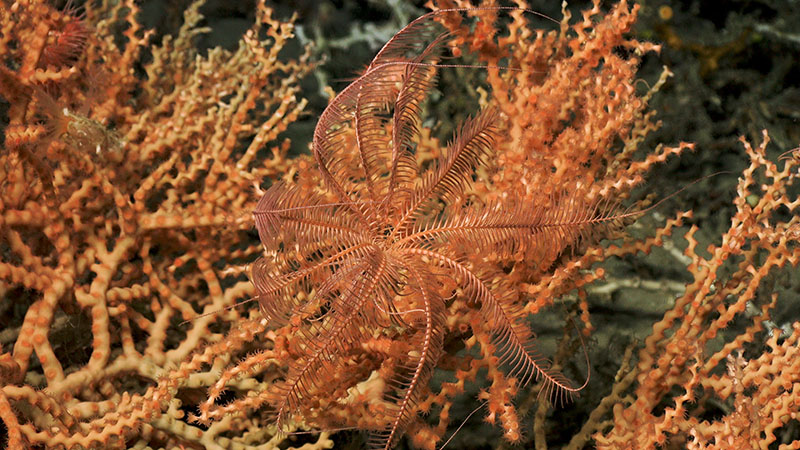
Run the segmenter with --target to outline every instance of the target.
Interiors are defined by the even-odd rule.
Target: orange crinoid
[[[621,217],[608,202],[566,192],[551,196],[547,206],[519,200],[510,193],[485,202],[467,194],[479,168],[486,166],[493,154],[503,118],[490,106],[464,122],[447,148],[431,161],[420,162],[421,107],[434,81],[448,38],[430,12],[407,25],[384,46],[366,70],[328,105],[315,128],[312,151],[319,173],[301,173],[297,184],[273,184],[255,209],[255,220],[266,254],[253,265],[252,275],[261,308],[272,326],[290,327],[292,356],[287,373],[271,387],[271,403],[281,427],[295,411],[319,401],[320,394],[349,378],[335,375],[360,370],[368,377],[373,370],[381,381],[372,390],[368,409],[378,419],[372,430],[377,447],[392,447],[413,418],[444,347],[449,299],[457,294],[476,309],[493,337],[494,353],[520,385],[535,378],[543,381],[543,390],[558,398],[580,390],[533,349],[534,336],[527,324],[517,289],[496,263],[522,253],[549,261],[577,243],[616,225]],[[399,343],[371,361],[355,361],[354,350],[362,348],[378,336]],[[343,394],[360,380],[350,376],[349,386],[336,386]]]

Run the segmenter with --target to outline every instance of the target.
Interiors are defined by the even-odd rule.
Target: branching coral
[[[570,325],[552,363],[530,355],[528,318],[567,298],[573,298],[584,339],[594,333],[587,292],[602,281],[606,263],[664,246],[692,213],[679,212],[642,240],[620,233],[614,243],[596,242],[597,222],[614,221],[604,232],[620,230],[646,203],[620,209],[650,169],[694,146],[643,148],[644,136],[658,127],[647,102],[671,75],[667,69],[649,90],[634,79],[643,55],[659,47],[627,37],[640,7],[622,2],[603,12],[597,2],[576,20],[567,12],[546,32],[524,8],[473,7],[466,1],[442,1],[417,32],[400,34],[319,118],[312,157],[285,158],[289,143],[277,140],[306,104],[298,98],[298,79],[312,70],[306,53],[291,61],[283,56],[293,26],[276,20],[260,1],[255,23],[235,51],[195,51],[200,2],[188,9],[180,33],[155,44],[139,24],[134,0],[89,2],[84,14],[58,10],[42,2],[0,0],[0,96],[9,104],[0,164],[0,414],[10,447],[123,448],[283,448],[299,441],[307,448],[332,448],[331,430],[340,427],[387,433],[379,444],[393,446],[404,430],[413,446],[433,449],[458,424],[456,401],[472,385],[484,383],[471,407],[485,404],[484,421],[499,424],[506,441],[548,446],[550,404],[540,391],[571,386],[561,372],[576,379],[586,374],[569,363],[579,345]],[[751,164],[741,176],[730,230],[703,252],[696,225],[686,232],[685,269],[691,279],[639,349],[627,353],[611,389],[595,408],[567,448],[650,448],[672,444],[696,448],[729,448],[733,446],[800,448],[796,438],[780,442],[779,430],[791,427],[798,411],[797,323],[783,331],[766,322],[783,295],[771,289],[776,274],[797,275],[799,237],[796,152],[786,152],[782,168],[766,159],[767,135],[759,146],[744,145]],[[486,75],[484,86],[475,86],[482,112],[458,130],[450,146],[435,138],[438,116],[425,121],[425,97],[441,70],[468,70]],[[444,68],[439,53],[470,57],[471,68]],[[266,251],[253,238],[255,209]],[[523,385],[538,365],[545,382]],[[259,257],[252,286],[243,268]],[[262,309],[237,304],[258,295]],[[299,439],[295,430],[324,430]],[[556,223],[548,232],[535,226]]]
[[[784,336],[782,328],[765,329],[772,311],[781,299],[773,290],[775,273],[786,272],[796,279],[800,256],[797,231],[800,227],[800,201],[795,184],[800,175],[798,159],[787,160],[781,169],[766,158],[767,136],[765,132],[763,140],[756,148],[742,138],[750,163],[740,179],[734,204],[736,212],[720,242],[710,245],[703,251],[697,248],[697,227],[693,227],[683,236],[690,243],[684,253],[690,261],[686,268],[693,280],[660,321],[655,323],[639,354],[638,362],[614,388],[613,426],[606,432],[595,435],[599,449],[649,448],[669,442],[681,443],[689,448],[767,448],[779,441],[775,432],[797,417],[800,374],[796,357],[800,323],[794,322]],[[639,250],[649,251],[651,245],[661,243],[659,238],[642,243],[608,248],[609,255]],[[719,402],[731,406],[720,418],[708,419],[703,416]],[[747,324],[739,335],[725,330],[737,320]],[[780,448],[799,448],[800,440],[781,443]],[[635,381],[632,395],[622,396],[620,392]]]
[[[88,3],[80,15],[55,9],[42,1],[3,2],[0,11],[0,96],[10,104],[0,167],[0,295],[4,318],[0,412],[11,439],[9,446],[126,447],[133,445],[199,445],[224,448],[234,445],[219,427],[208,430],[185,424],[179,398],[190,399],[188,391],[168,393],[156,384],[167,379],[176,387],[196,389],[210,385],[210,374],[197,371],[179,376],[169,370],[203,346],[218,341],[231,326],[245,319],[237,310],[197,319],[198,314],[218,311],[254,294],[238,267],[258,255],[258,247],[247,245],[260,179],[278,178],[289,171],[288,142],[276,143],[280,134],[306,106],[298,97],[298,80],[311,70],[306,54],[292,61],[278,55],[292,36],[292,24],[279,22],[262,2],[258,4],[256,21],[233,52],[216,48],[201,56],[195,48],[194,38],[207,30],[200,27],[199,1],[188,8],[181,32],[156,44],[138,22],[139,9],[134,1]],[[68,38],[78,30],[85,42]],[[259,442],[262,438],[248,437],[240,442]],[[68,55],[61,46],[73,42]]]

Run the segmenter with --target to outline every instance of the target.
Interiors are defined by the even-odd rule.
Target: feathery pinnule
[[[499,360],[522,385],[534,379],[543,381],[542,391],[558,399],[580,391],[535,349],[535,336],[525,324],[525,311],[516,300],[518,295],[501,270],[475,263],[474,254],[493,254],[508,258],[519,250],[529,253],[556,255],[616,222],[613,208],[602,208],[573,194],[554,198],[549,209],[509,198],[483,204],[465,201],[477,169],[488,165],[498,139],[500,115],[495,108],[486,108],[464,122],[445,151],[432,164],[417,166],[415,156],[425,99],[434,86],[437,65],[449,37],[434,20],[436,12],[418,18],[398,33],[384,46],[363,74],[345,88],[323,111],[315,129],[312,150],[323,185],[316,191],[280,183],[269,188],[254,212],[259,234],[267,252],[254,266],[252,272],[262,310],[274,326],[293,324],[296,353],[283,379],[273,385],[274,407],[280,428],[329,381],[325,374],[346,370],[353,350],[377,333],[405,340],[413,350],[409,354],[381,361],[382,370],[389,374],[381,393],[383,425],[372,429],[374,447],[387,448],[394,446],[417,414],[416,408],[442,353],[447,312],[444,298],[451,296],[440,277],[445,274],[456,279],[472,302],[481,305],[480,313],[494,330],[494,347]],[[298,298],[297,291],[309,294]]]

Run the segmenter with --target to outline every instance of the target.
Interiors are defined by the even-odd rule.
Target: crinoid
[[[493,263],[522,253],[551,261],[565,249],[617,223],[621,216],[610,205],[567,193],[555,196],[543,207],[515,200],[510,194],[485,201],[471,198],[466,192],[476,177],[476,170],[490,161],[502,118],[497,111],[488,107],[464,122],[445,151],[431,161],[420,163],[416,146],[420,137],[422,105],[432,87],[449,36],[440,32],[431,12],[407,25],[383,47],[363,74],[335,97],[322,114],[314,132],[312,151],[319,173],[301,173],[299,182],[271,185],[255,209],[255,221],[266,252],[251,269],[260,306],[271,327],[291,327],[290,362],[285,376],[273,383],[271,403],[280,426],[285,425],[290,415],[311,405],[323,407],[332,403],[319,399],[339,395],[344,402],[348,388],[375,376],[368,410],[382,429],[371,429],[375,446],[386,449],[396,444],[417,410],[445,343],[448,300],[457,295],[467,299],[493,331],[493,346],[500,363],[521,385],[535,378],[543,382],[543,391],[560,398],[579,390],[534,349],[534,336],[528,326],[514,286],[507,273]],[[358,361],[354,352],[378,338],[398,344],[374,361]],[[361,369],[361,380],[341,376]]]

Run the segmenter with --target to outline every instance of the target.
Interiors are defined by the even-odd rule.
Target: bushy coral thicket
[[[435,449],[460,427],[470,444],[609,449],[682,448],[800,448],[796,419],[800,403],[800,322],[775,325],[768,319],[798,293],[800,253],[800,161],[797,150],[771,161],[766,131],[757,143],[741,139],[748,167],[739,175],[728,228],[720,235],[693,223],[692,211],[648,210],[646,175],[668,161],[708,150],[682,142],[647,148],[644,137],[661,126],[648,104],[670,78],[668,68],[648,87],[636,75],[644,56],[657,54],[660,46],[630,36],[641,6],[623,2],[548,21],[528,10],[445,0],[430,6],[443,11],[424,17],[425,32],[402,33],[325,113],[312,142],[314,154],[289,158],[282,134],[305,108],[298,81],[314,69],[307,53],[287,58],[294,25],[276,20],[263,0],[255,4],[255,22],[234,50],[197,51],[201,1],[187,9],[179,33],[159,40],[142,27],[134,0],[88,2],[82,11],[57,9],[44,0],[0,0],[0,98],[3,102],[0,185],[0,429],[9,448],[328,448],[363,438],[351,428],[375,435],[392,430],[382,446],[405,445]],[[505,245],[495,238],[473,242],[454,231],[438,244],[407,229],[416,245],[402,250],[420,260],[376,264],[376,257],[349,265],[334,258],[324,269],[326,276],[279,290],[290,312],[276,321],[272,283],[310,268],[340,234],[310,244],[301,239],[314,222],[288,231],[279,224],[323,208],[376,219],[346,238],[343,249],[367,235],[376,249],[393,231],[378,227],[398,205],[376,205],[394,185],[412,200],[455,151],[440,136],[438,106],[425,107],[424,97],[436,88],[434,74],[476,72],[467,78],[488,123],[477,157],[453,165],[464,180],[451,183],[413,223],[482,225],[481,207],[498,227],[519,218],[518,233],[543,233],[534,245]],[[597,294],[635,285],[659,294],[649,333],[606,368],[589,358],[590,372],[582,365],[581,345],[598,346]],[[525,385],[505,354],[509,333],[548,313],[564,333],[555,350],[542,352],[540,377]],[[668,254],[684,284],[619,273],[619,265],[653,253]],[[366,285],[347,281],[384,267],[400,268],[376,289],[382,301],[356,299]],[[266,188],[279,183],[296,197],[259,205],[266,252],[255,239],[253,213]],[[502,208],[511,204],[557,224],[543,232]],[[514,327],[506,326],[482,287],[503,294],[502,306],[514,312]],[[472,409],[504,439],[502,444],[472,433],[480,420],[466,417]],[[578,387],[592,373],[578,403],[562,403],[563,386]],[[255,288],[247,267],[260,257]],[[303,385],[303,367],[317,369],[312,380]],[[446,59],[426,54],[434,41]],[[350,326],[346,339],[324,336]],[[344,213],[328,224],[350,227]],[[448,130],[468,135],[481,124]],[[438,255],[455,255],[447,264],[434,262]],[[407,361],[419,361],[421,378]],[[388,182],[397,172],[408,178]]]

